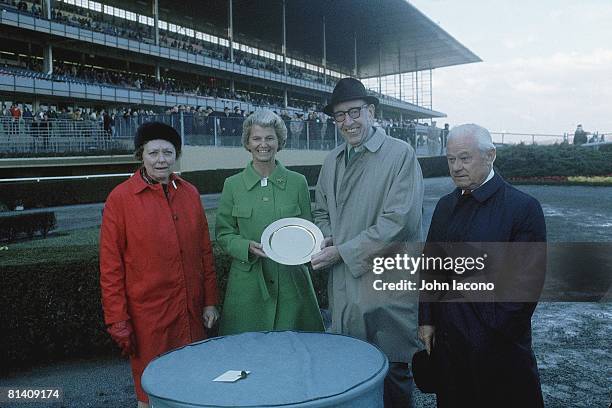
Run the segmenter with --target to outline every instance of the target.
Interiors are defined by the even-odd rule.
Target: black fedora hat
[[[330,103],[324,107],[323,112],[330,116],[333,116],[333,109],[336,104],[352,100],[361,99],[365,100],[369,104],[373,104],[377,106],[379,102],[378,98],[368,95],[364,85],[358,80],[354,78],[348,77],[338,81],[333,91]]]
[[[428,354],[426,350],[421,350],[413,355],[412,360],[412,370],[415,383],[422,393],[435,393],[438,387],[437,386],[436,371],[434,365],[434,360],[430,354]]]

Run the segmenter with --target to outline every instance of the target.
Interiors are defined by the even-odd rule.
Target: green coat
[[[277,161],[277,166],[268,179],[267,186],[261,186],[261,176],[254,170],[252,162],[240,173],[226,179],[217,211],[216,226],[216,238],[221,247],[233,258],[220,321],[220,334],[224,335],[252,331],[286,330],[323,331],[323,323],[308,270],[305,265],[293,266],[281,265],[267,258],[263,259],[249,254],[249,240],[259,242],[266,226],[279,219],[289,217],[300,217],[311,221],[311,203],[306,180],[303,175],[286,169]]]

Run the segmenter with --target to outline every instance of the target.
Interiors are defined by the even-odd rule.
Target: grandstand
[[[153,119],[164,120],[179,129],[187,146],[236,146],[241,118],[263,105],[283,114],[290,130],[289,149],[327,150],[339,143],[334,126],[320,111],[330,96],[337,78],[354,76],[364,80],[381,101],[377,119],[395,136],[405,138],[416,146],[429,130],[419,123],[446,115],[431,107],[432,69],[480,61],[478,57],[405,0],[271,0],[264,2],[241,0],[186,1],[180,2],[161,0],[137,1],[40,0],[30,1],[0,0],[0,98],[3,116],[0,121],[0,151],[13,156],[35,152],[56,152],[130,150],[129,141],[137,124]],[[399,74],[407,82],[401,88],[415,91],[389,95],[383,79]]]

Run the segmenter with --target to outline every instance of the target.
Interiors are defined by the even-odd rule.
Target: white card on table
[[[250,371],[232,370],[228,370],[228,371],[219,376],[212,381],[219,382],[234,382],[240,379],[246,378],[247,375],[250,374]]]

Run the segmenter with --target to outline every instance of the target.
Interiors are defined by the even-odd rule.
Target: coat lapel
[[[368,160],[368,152],[364,152],[352,160],[348,167],[345,167],[343,156],[339,157],[337,165],[339,170],[337,176],[339,180],[336,190],[336,206],[341,206],[347,200],[354,189],[366,167],[366,164]]]
[[[336,174],[335,189],[336,207],[341,206],[356,189],[356,186],[365,170],[369,166],[374,166],[377,164],[369,162],[374,159],[373,153],[379,150],[382,145],[386,135],[381,128],[373,128],[371,135],[363,144],[365,150],[352,159],[348,166],[345,166],[344,154],[346,154],[346,149],[343,154],[338,154],[336,165],[337,170]]]

